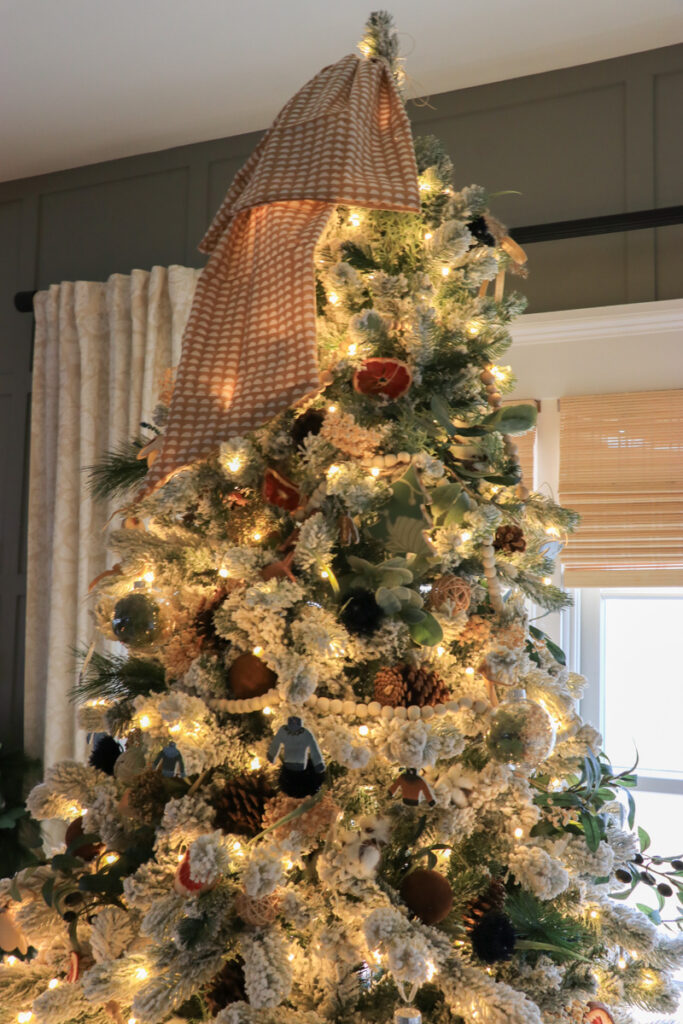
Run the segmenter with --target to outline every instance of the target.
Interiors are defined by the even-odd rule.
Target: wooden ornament
[[[608,1008],[604,1003],[596,1001],[590,1001],[586,1012],[584,1015],[584,1021],[587,1024],[615,1024],[614,1019]]]
[[[88,591],[89,593],[104,579],[119,575],[121,574],[121,562],[117,563],[109,569],[104,571],[91,580],[88,586]]]
[[[277,675],[265,663],[252,653],[245,653],[237,658],[230,667],[228,675],[233,696],[237,699],[245,699],[262,695],[271,690],[276,685]]]
[[[294,556],[294,552],[292,550],[284,559],[272,562],[262,568],[260,572],[261,578],[266,581],[275,578],[281,579],[286,577],[293,582],[297,582],[291,569]]]
[[[453,894],[450,884],[446,878],[437,871],[423,868],[419,868],[405,876],[400,887],[400,896],[411,911],[424,923],[430,925],[436,924],[445,919],[451,910],[453,903]]]
[[[158,434],[150,441],[140,449],[136,457],[138,461],[146,460],[150,469],[159,454],[164,442],[164,435]]]
[[[27,954],[29,946],[28,940],[21,929],[16,923],[10,911],[7,909],[0,911],[0,948],[3,952],[11,954],[18,951],[22,956]]]

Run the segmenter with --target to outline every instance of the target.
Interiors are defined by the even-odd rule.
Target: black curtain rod
[[[578,237],[637,230],[665,227],[683,223],[683,205],[655,209],[525,226],[510,229],[510,234],[521,245]],[[14,305],[19,312],[28,313],[33,312],[33,298],[37,291],[18,291],[14,297]]]
[[[558,240],[562,239],[653,228],[665,227],[683,223],[683,205],[571,220],[526,226],[510,229],[510,234],[520,244],[531,244],[537,242]]]

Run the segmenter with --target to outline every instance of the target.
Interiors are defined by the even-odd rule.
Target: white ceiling
[[[7,180],[264,128],[294,91],[322,67],[353,49],[374,0],[0,0],[0,180]],[[603,59],[683,41],[683,0],[386,0],[395,16],[407,65],[410,96],[420,96]]]

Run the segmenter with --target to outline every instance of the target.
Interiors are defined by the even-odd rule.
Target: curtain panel
[[[25,700],[25,746],[28,753],[42,758],[45,767],[59,760],[84,755],[84,737],[76,728],[75,709],[68,696],[77,678],[77,650],[89,646],[95,630],[87,593],[89,582],[107,567],[108,519],[118,504],[95,501],[89,493],[87,470],[107,451],[138,433],[140,421],[152,415],[165,371],[178,362],[182,336],[200,271],[179,266],[114,275],[105,282],[65,282],[35,294],[35,329],[29,485]]]

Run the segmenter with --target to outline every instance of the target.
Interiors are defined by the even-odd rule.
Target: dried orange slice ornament
[[[353,379],[354,389],[359,393],[370,396],[382,396],[393,400],[401,397],[406,394],[410,387],[412,380],[412,375],[408,366],[399,359],[374,357],[366,360],[363,364],[355,373]]]

